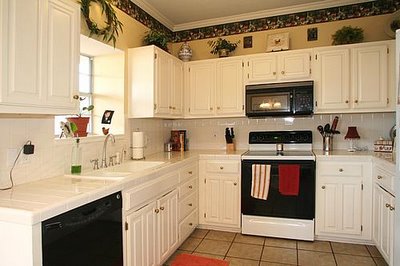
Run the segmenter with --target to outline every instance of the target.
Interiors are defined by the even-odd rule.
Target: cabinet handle
[[[194,205],[191,203],[189,203],[188,206],[192,207]]]
[[[220,169],[223,170],[225,168],[222,166],[220,166]]]
[[[235,182],[234,185],[235,186],[238,184]]]
[[[377,179],[382,179],[383,178],[380,174],[379,176],[378,174]]]
[[[285,71],[281,71],[281,74],[285,74]]]
[[[189,171],[188,174],[192,175],[194,173],[191,171]]]
[[[344,171],[341,167],[339,170],[339,172],[343,172]]]
[[[387,208],[391,207],[390,204],[386,203],[385,206]]]
[[[164,209],[163,205],[162,207],[161,205],[160,210],[163,211]]]
[[[390,211],[394,211],[395,209],[395,207],[391,206],[389,207]]]
[[[193,188],[192,185],[188,185],[190,186],[187,188],[192,189]]]
[[[159,213],[159,209],[155,209],[155,213]]]
[[[80,96],[79,98],[79,95],[73,95],[73,99],[75,100],[79,100]]]
[[[358,102],[358,100],[356,100],[353,102],[357,104]]]
[[[327,187],[323,186],[320,188],[324,189]]]
[[[349,100],[346,100],[345,103],[349,103]]]
[[[193,224],[194,223],[189,223],[189,226],[192,226]]]

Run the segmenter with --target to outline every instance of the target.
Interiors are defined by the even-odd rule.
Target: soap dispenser
[[[71,163],[71,174],[80,174],[81,172],[81,154],[80,139],[78,138],[76,138],[73,144],[72,150]]]

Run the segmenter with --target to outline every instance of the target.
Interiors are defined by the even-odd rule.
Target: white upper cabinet
[[[223,117],[236,116],[244,116],[244,98],[243,69],[244,65],[241,57],[233,57],[231,58],[204,60],[186,64],[185,72],[186,78],[186,84],[189,94],[185,101],[190,103],[185,110],[188,117],[212,117],[219,116]]]
[[[311,59],[311,50],[302,50],[300,51],[288,51],[276,53],[272,53],[253,55],[245,57],[246,72],[245,81],[246,84],[257,84],[278,81],[288,81],[310,79],[311,73],[310,63]]]
[[[394,110],[395,89],[394,78],[394,41],[385,41],[383,42],[376,42],[318,48],[314,49],[313,64],[313,77],[315,81],[316,95],[316,113],[351,112],[369,112],[390,111]]]
[[[155,46],[149,46],[134,48],[128,50],[128,68],[129,106],[129,118],[146,118],[153,117],[170,118],[182,116],[183,70],[183,62],[171,55]]]
[[[78,97],[74,98],[78,90],[79,40],[80,32],[80,14],[79,5],[67,0],[34,0],[30,1],[18,0],[5,0],[0,3],[1,20],[0,30],[3,37],[0,44],[1,68],[0,113],[60,114],[77,113],[79,105]]]

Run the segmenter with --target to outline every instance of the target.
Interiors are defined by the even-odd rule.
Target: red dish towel
[[[282,195],[293,196],[298,196],[299,192],[300,167],[300,165],[294,164],[283,164],[278,166],[279,174],[279,191]]]
[[[270,177],[271,165],[256,164],[252,164],[252,181],[251,192],[251,196],[258,199],[267,200],[270,183]]]

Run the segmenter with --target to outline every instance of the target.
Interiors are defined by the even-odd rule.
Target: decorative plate
[[[289,49],[289,33],[280,33],[278,34],[267,35],[267,52],[280,51]]]

